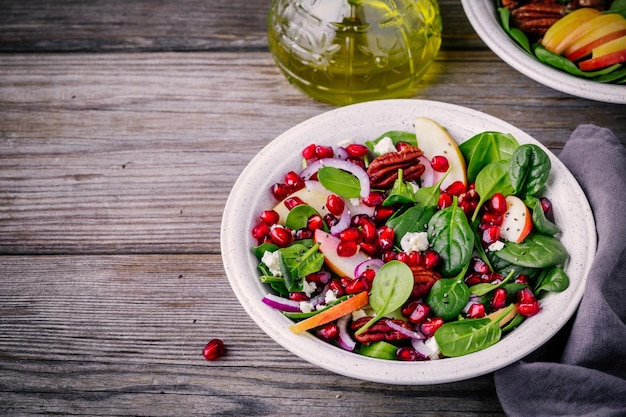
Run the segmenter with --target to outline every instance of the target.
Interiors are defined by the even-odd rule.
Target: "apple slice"
[[[553,52],[557,54],[561,54],[574,42],[579,38],[595,28],[599,27],[603,27],[615,21],[625,20],[621,15],[613,14],[604,14],[600,13],[600,14],[585,21],[583,21],[577,26],[572,28],[572,29],[569,33],[565,34],[565,37],[559,41],[554,48]]]
[[[586,22],[597,16],[602,14],[600,11],[592,8],[580,8],[566,15],[557,21],[547,30],[542,39],[541,44],[548,50],[555,53],[557,48],[569,35]]]
[[[337,247],[340,242],[340,239],[319,229],[315,230],[314,238],[315,242],[319,244],[319,250],[324,255],[326,265],[334,272],[341,277],[345,276],[355,280],[355,270],[361,263],[370,259],[365,253],[359,250],[357,253],[349,257],[342,257],[337,254]]]
[[[594,48],[614,39],[621,37],[626,31],[626,19],[620,15],[612,13],[596,17],[590,22],[595,22],[591,28],[572,42],[565,50],[562,54],[571,61],[575,61],[591,53]]]
[[[441,155],[447,158],[449,165],[449,173],[441,185],[441,189],[445,189],[451,184],[456,181],[460,181],[467,186],[466,165],[464,158],[456,142],[443,127],[433,120],[425,117],[416,117],[415,126],[418,146],[422,151],[425,157],[430,161],[435,156]],[[437,183],[442,174],[436,175],[433,181]]]
[[[516,196],[511,195],[506,197],[507,209],[503,217],[502,223],[500,227],[500,236],[503,240],[519,243],[523,241],[531,231],[533,226],[531,214],[529,210],[522,200]]]
[[[306,187],[294,192],[285,199],[276,204],[273,209],[280,215],[279,224],[284,225],[289,211],[283,202],[290,197],[298,197],[305,203],[309,205],[322,215],[322,216],[329,213],[326,207],[326,202],[327,198],[331,193],[327,190],[317,181],[305,181]],[[351,215],[362,214],[373,216],[376,207],[370,207],[363,204],[356,205],[349,199],[344,200],[351,214]]]
[[[591,71],[626,62],[626,36],[621,37],[613,40],[593,49],[592,58],[579,62],[579,68],[583,71]]]

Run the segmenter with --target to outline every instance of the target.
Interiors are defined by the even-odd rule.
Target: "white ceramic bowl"
[[[479,36],[494,53],[513,68],[530,78],[546,86],[565,93],[579,97],[604,102],[626,104],[626,85],[621,85],[600,83],[574,76],[542,63],[527,53],[513,40],[502,29],[496,9],[496,0],[461,0],[466,15],[472,26]]]
[[[548,150],[553,167],[546,195],[554,202],[556,222],[562,227],[562,240],[571,257],[565,268],[572,282],[565,292],[550,295],[543,300],[541,313],[528,320],[492,347],[461,357],[425,362],[404,362],[375,359],[351,353],[321,341],[309,333],[296,335],[287,328],[292,322],[279,312],[262,303],[261,299],[270,290],[258,280],[257,262],[251,250],[254,244],[250,231],[257,222],[259,213],[275,204],[268,189],[273,183],[281,181],[285,173],[299,167],[301,150],[310,143],[336,146],[338,142],[348,139],[361,143],[390,130],[412,131],[416,116],[430,117],[446,128],[457,141],[462,142],[477,133],[490,130],[513,134],[520,143],[539,143],[524,132],[505,122],[480,112],[466,108],[439,102],[418,100],[387,100],[363,103],[336,109],[310,119],[290,129],[275,139],[256,155],[237,180],[226,203],[221,229],[221,247],[225,270],[233,290],[244,308],[261,329],[278,343],[304,360],[339,374],[365,380],[391,384],[435,384],[466,379],[494,371],[522,358],[549,340],[575,312],[584,291],[587,274],[594,256],[596,247],[595,223],[587,200],[578,183],[562,163]]]

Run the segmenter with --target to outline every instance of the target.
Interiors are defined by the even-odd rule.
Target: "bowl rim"
[[[234,293],[246,312],[265,333],[290,352],[315,365],[341,375],[368,381],[388,384],[417,385],[437,384],[463,380],[493,372],[523,358],[543,345],[561,329],[577,309],[583,294],[587,277],[596,249],[595,222],[586,196],[573,176],[554,154],[526,133],[508,123],[487,114],[462,106],[429,100],[399,99],[361,103],[332,110],[311,118],[291,128],[266,145],[247,165],[235,183],[226,203],[221,228],[221,251],[226,274]],[[537,323],[541,331],[537,332],[530,328],[522,332],[526,322],[495,345],[484,350],[461,357],[425,362],[411,362],[387,361],[370,358],[346,351],[317,339],[310,333],[295,335],[287,328],[292,322],[279,312],[262,303],[261,298],[267,290],[257,277],[256,262],[251,250],[253,244],[250,231],[256,221],[251,214],[270,201],[269,192],[254,193],[263,182],[268,186],[286,172],[285,167],[292,166],[297,156],[279,159],[274,167],[267,167],[268,159],[289,152],[287,145],[300,149],[318,129],[330,131],[334,128],[350,130],[371,129],[379,124],[400,129],[409,127],[418,115],[435,118],[453,133],[459,128],[477,131],[496,130],[513,134],[520,143],[536,143],[548,152],[559,181],[564,181],[567,186],[567,195],[571,197],[582,223],[577,225],[580,235],[588,238],[582,259],[576,261],[575,284],[562,293],[548,295],[555,298],[554,302],[545,304],[546,317],[536,316],[529,323]],[[270,172],[274,172],[274,181],[266,177]],[[462,127],[451,128],[452,124],[459,125],[466,123]],[[455,139],[460,141],[467,140],[469,136]],[[556,180],[554,186],[565,187]],[[372,131],[371,138],[380,132]]]
[[[512,39],[508,35],[501,26],[496,11],[496,0],[461,0],[464,11],[471,25],[482,40],[498,57],[522,74],[548,87],[561,92],[582,98],[609,103],[626,104],[626,85],[607,84],[580,78],[542,63],[530,55]]]

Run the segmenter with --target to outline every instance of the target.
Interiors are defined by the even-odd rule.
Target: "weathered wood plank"
[[[219,255],[127,256],[0,256],[3,283],[0,287],[0,396],[0,410],[6,415],[239,415],[306,416],[404,415],[406,411],[425,416],[503,416],[490,375],[466,381],[435,386],[389,386],[356,380],[337,375],[304,362],[274,342],[259,329],[239,305],[225,277]],[[227,354],[217,362],[206,362],[201,355],[202,346],[212,337],[221,337],[228,347]]]
[[[194,0],[169,1],[137,0],[131,2],[122,0],[91,1],[81,0],[48,1],[38,0],[23,2],[0,0],[0,52],[51,52],[182,51],[267,50],[266,17],[271,4],[271,0],[232,0],[227,2],[215,0],[210,1]],[[458,0],[440,0],[440,6],[444,28],[443,49],[485,49],[484,45],[476,35],[466,18]]]

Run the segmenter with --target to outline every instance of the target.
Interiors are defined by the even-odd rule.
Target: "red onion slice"
[[[404,327],[399,325],[391,320],[387,320],[384,324],[393,330],[411,339],[422,340],[426,339],[425,335],[414,331],[409,330]]]
[[[261,300],[267,305],[278,310],[288,312],[301,312],[300,303],[271,293],[267,293]]]
[[[378,258],[374,258],[362,262],[355,267],[354,274],[355,277],[358,277],[363,274],[366,270],[371,269],[377,272],[384,264],[383,260]]]
[[[421,177],[421,187],[428,187],[432,186],[436,184],[435,179],[435,172],[432,168],[430,161],[426,157],[422,156],[418,160],[423,164],[425,168],[424,172]]]
[[[339,218],[338,222],[330,227],[330,231],[332,235],[337,235],[348,227],[350,226],[351,218],[350,211],[347,204],[344,204],[344,209],[342,213]]]
[[[313,174],[323,167],[328,166],[343,170],[355,176],[359,180],[360,186],[360,197],[365,198],[369,197],[370,191],[370,181],[366,171],[359,166],[351,162],[342,160],[335,158],[324,158],[313,162],[304,169],[299,175],[305,180],[309,180]]]
[[[353,351],[356,346],[356,342],[352,339],[347,329],[348,323],[351,317],[351,314],[348,314],[337,320],[337,325],[339,329],[339,334],[337,340],[338,345],[345,350],[349,351]]]

